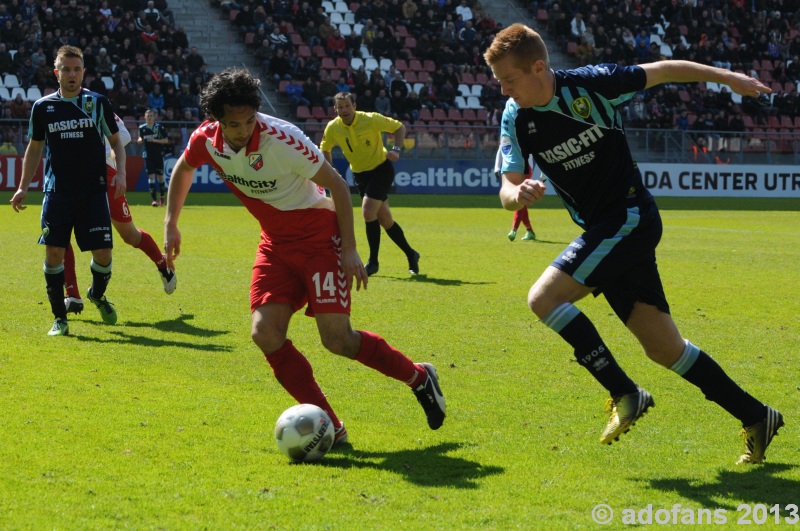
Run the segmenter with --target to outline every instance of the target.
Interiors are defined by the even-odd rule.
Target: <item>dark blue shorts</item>
[[[358,188],[360,196],[363,198],[366,194],[368,198],[384,201],[388,200],[388,194],[394,181],[395,173],[392,163],[388,159],[374,169],[353,174],[354,180]]]
[[[655,306],[665,313],[670,312],[657,267],[655,250],[662,236],[662,222],[655,202],[640,206],[634,206],[615,213],[593,226],[572,242],[552,264],[585,286],[596,288],[594,295],[603,294],[612,308],[623,323],[627,322],[634,305],[638,301]]]
[[[45,245],[66,248],[70,240],[70,236],[74,229],[76,243],[82,251],[111,248],[113,245],[110,214],[107,195],[105,191],[88,193],[68,194],[49,193],[45,195],[41,218],[42,233],[38,242]]]
[[[148,176],[154,174],[159,176],[163,175],[164,167],[164,161],[163,157],[146,157],[145,160],[146,172]]]

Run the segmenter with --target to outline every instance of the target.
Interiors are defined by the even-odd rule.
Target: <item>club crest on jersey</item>
[[[260,170],[263,166],[263,159],[261,154],[253,154],[249,156],[249,164],[252,168],[256,170]]]
[[[512,145],[510,137],[506,135],[503,135],[500,140],[500,145],[502,156],[506,157],[510,155],[512,150]]]
[[[581,97],[575,100],[574,100],[571,106],[573,112],[577,115],[584,119],[588,118],[592,111],[592,106],[590,100],[586,97]]]
[[[90,114],[94,111],[95,105],[93,101],[89,100],[87,100],[86,102],[85,100],[83,107],[84,111],[88,114]]]

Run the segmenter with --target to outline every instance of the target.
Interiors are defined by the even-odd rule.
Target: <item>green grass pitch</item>
[[[231,195],[191,194],[181,217],[183,244],[177,292],[167,297],[154,267],[142,253],[117,241],[108,296],[119,312],[119,324],[106,327],[93,307],[70,319],[70,337],[47,337],[52,320],[42,276],[43,248],[37,245],[41,195],[32,194],[26,212],[0,209],[2,312],[0,323],[0,529],[595,529],[607,506],[614,512],[606,529],[628,528],[631,514],[685,527],[705,509],[725,519],[709,526],[738,529],[748,519],[761,527],[792,527],[792,504],[800,506],[800,370],[797,363],[800,350],[800,206],[797,201],[660,199],[665,228],[658,263],[675,319],[684,336],[711,354],[743,388],[783,412],[787,423],[769,449],[765,466],[735,466],[743,447],[736,421],[678,376],[650,362],[601,298],[581,300],[580,307],[594,322],[626,372],[653,394],[657,406],[612,447],[597,442],[605,420],[603,391],[574,360],[570,348],[527,309],[526,294],[534,279],[580,231],[551,197],[530,213],[539,242],[507,241],[513,214],[500,209],[497,197],[453,196],[392,196],[393,214],[422,256],[420,276],[409,278],[403,254],[383,235],[380,272],[353,299],[353,327],[375,331],[415,360],[435,363],[448,404],[448,418],[440,431],[430,431],[412,393],[400,383],[322,349],[313,320],[297,313],[289,336],[313,363],[317,379],[348,428],[352,447],[331,452],[317,465],[292,465],[278,452],[271,433],[276,419],[292,402],[249,337],[248,285],[259,233],[257,224]],[[162,242],[163,209],[151,208],[146,193],[130,195],[135,223]],[[78,254],[78,274],[83,293],[89,286],[89,254]],[[363,259],[367,259],[363,223],[356,207],[356,230]]]

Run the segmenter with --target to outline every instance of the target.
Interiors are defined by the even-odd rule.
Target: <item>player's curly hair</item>
[[[218,120],[224,118],[225,112],[225,105],[236,107],[251,107],[258,111],[261,105],[260,80],[252,76],[248,70],[235,68],[228,68],[222,72],[214,75],[202,89],[200,96],[200,107],[206,117],[213,117]]]

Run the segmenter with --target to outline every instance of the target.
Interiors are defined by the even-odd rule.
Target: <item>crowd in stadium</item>
[[[345,90],[357,94],[359,109],[383,113],[408,122],[496,126],[504,100],[481,56],[499,27],[477,0],[377,0],[363,3],[313,0],[219,0],[217,7],[241,33],[263,71],[285,98],[298,121],[324,123],[331,115],[331,96]],[[773,95],[743,99],[721,87],[692,84],[659,88],[637,96],[627,110],[630,126],[665,129],[732,131],[752,130],[787,131],[800,127],[800,102],[795,85],[800,77],[800,33],[798,26],[799,0],[737,0],[730,2],[694,0],[565,0],[523,3],[548,38],[580,64],[607,62],[630,65],[670,58],[687,59],[753,74],[773,87]],[[31,96],[56,89],[52,68],[53,51],[63,44],[75,44],[86,51],[86,87],[110,96],[119,114],[140,119],[146,108],[156,108],[162,121],[199,119],[198,89],[210,77],[205,62],[163,0],[52,0],[11,0],[0,4],[0,73],[13,75],[3,106],[3,117],[28,118]]]

